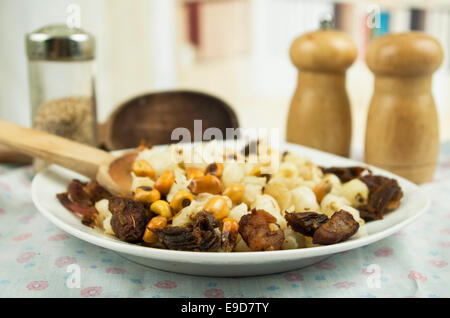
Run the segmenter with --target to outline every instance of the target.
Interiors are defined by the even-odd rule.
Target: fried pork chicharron
[[[341,210],[336,212],[329,218],[324,214],[312,212],[308,212],[286,213],[285,217],[289,225],[293,230],[302,234],[313,238],[313,244],[329,245],[341,242],[349,238],[355,234],[359,228],[359,224],[354,219],[352,215],[344,210]]]
[[[276,223],[276,218],[264,210],[258,210],[254,209],[248,214],[241,217],[239,224],[239,232],[246,243],[254,251],[268,251],[281,249],[284,239],[284,233]]]

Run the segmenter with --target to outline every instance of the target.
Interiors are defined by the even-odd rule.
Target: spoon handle
[[[27,164],[33,163],[32,162],[32,158],[24,154],[14,150],[2,144],[0,144],[0,164],[3,163]]]
[[[30,156],[39,158],[66,168],[79,173],[89,178],[94,179],[100,166],[109,162],[115,157],[110,153],[64,138],[41,131],[25,128],[9,122],[0,119],[0,143],[5,145],[17,151]]]

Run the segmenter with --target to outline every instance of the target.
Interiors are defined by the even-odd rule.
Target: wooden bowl
[[[194,135],[194,120],[202,120],[202,137],[205,130],[212,127],[217,127],[226,138],[226,128],[238,128],[239,126],[236,114],[228,104],[216,97],[200,92],[184,90],[175,90],[147,94],[135,97],[121,104],[109,117],[105,124],[99,126],[99,140],[108,150],[112,150],[136,147],[142,139],[152,145],[173,143],[178,141],[171,138],[172,131],[176,128],[181,127],[187,128],[190,132],[193,141]]]

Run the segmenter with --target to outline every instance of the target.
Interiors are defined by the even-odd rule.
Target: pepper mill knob
[[[439,42],[432,37],[420,32],[403,33],[386,35],[373,40],[368,49],[366,57],[367,64],[375,76],[375,89],[370,105],[367,120],[365,146],[365,159],[367,163],[386,169],[418,183],[426,182],[432,180],[437,162],[439,150],[439,122],[434,100],[431,91],[432,74],[441,65],[443,58],[443,51]]]
[[[357,53],[356,46],[349,36],[342,32],[331,29],[327,30],[320,30],[304,34],[293,41],[290,50],[290,58],[298,70],[298,84],[290,106],[287,125],[287,141],[301,144],[343,156],[349,156],[351,137],[351,118],[350,103],[345,87],[346,71],[356,59]]]
[[[379,37],[375,39],[371,42],[367,52],[366,59],[367,64],[371,71],[376,75],[399,76],[421,76],[430,75],[438,69],[442,62],[443,58],[443,50],[438,40],[422,32],[407,32],[405,33],[391,34]]]

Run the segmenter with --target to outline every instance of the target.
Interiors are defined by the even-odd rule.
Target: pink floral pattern
[[[122,274],[126,272],[126,270],[121,268],[109,267],[111,268],[107,268],[106,272],[112,274]]]
[[[392,255],[393,253],[393,249],[388,247],[389,248],[382,248],[375,251],[374,254],[377,257],[388,257]]]
[[[4,209],[2,208],[0,208],[0,215],[5,215],[6,213]]]
[[[56,242],[65,240],[69,238],[69,236],[65,234],[55,234],[57,235],[53,235],[48,238],[48,241]]]
[[[369,267],[365,267],[362,271],[363,274],[367,275],[371,275],[375,273],[376,271],[375,269],[369,270]],[[381,270],[380,271],[381,273]]]
[[[32,281],[26,286],[28,290],[33,291],[41,291],[47,289],[49,285],[47,281]]]
[[[353,282],[343,281],[345,282],[340,282],[333,284],[333,286],[339,289],[348,289],[354,287],[356,284]]]
[[[0,190],[3,191],[7,192],[11,191],[11,187],[7,184],[2,182],[0,182]]]
[[[450,228],[448,228],[440,230],[441,235],[442,234],[445,234],[450,235]]]
[[[102,287],[100,286],[92,286],[94,287],[89,287],[82,289],[80,293],[83,297],[87,297],[87,298],[91,297],[95,297],[100,295],[102,292]]]
[[[26,263],[30,261],[30,260],[34,258],[35,254],[35,252],[29,251],[31,252],[26,252],[20,255],[16,260],[17,262],[23,264],[21,263]]]
[[[413,270],[412,269],[409,273],[408,278],[417,281],[426,282],[427,280],[427,278],[420,273]]]
[[[443,260],[430,260],[428,263],[435,267],[440,268],[442,268],[448,265],[448,262]]]
[[[213,288],[204,291],[203,295],[208,298],[224,298],[224,291],[221,289]]]
[[[36,216],[32,215],[27,215],[29,216],[25,216],[19,219],[20,222],[28,222],[34,218]]]
[[[336,265],[334,263],[328,262],[320,262],[316,264],[315,263],[315,267],[319,269],[326,270],[332,270],[336,269]]]
[[[303,275],[296,273],[287,273],[283,275],[286,280],[289,281],[293,282],[298,281],[303,281],[304,278]]]
[[[23,233],[25,234],[21,234],[17,236],[13,237],[13,241],[16,241],[17,242],[25,240],[31,237],[33,235],[29,233]]]
[[[55,264],[58,267],[63,267],[68,265],[73,264],[77,261],[76,260],[74,257],[67,256],[63,256],[56,259]]]
[[[173,281],[166,280],[164,281],[160,281],[156,283],[155,284],[156,287],[163,289],[172,289],[177,287],[177,283]]]

